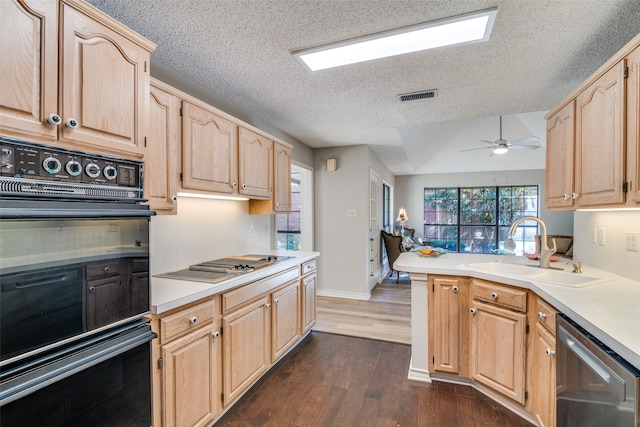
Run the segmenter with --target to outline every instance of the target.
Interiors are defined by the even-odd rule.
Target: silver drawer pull
[[[491,294],[491,298],[496,299],[498,298],[498,294],[494,292],[492,293]]]
[[[555,355],[555,351],[551,350],[550,348],[546,348],[545,353],[546,355],[550,357],[554,355]]]
[[[475,314],[476,312],[476,308],[470,308],[470,310],[469,310],[471,314]]]
[[[539,319],[543,319],[547,317],[548,315],[542,312],[538,312],[537,316]]]
[[[196,324],[198,319],[196,318],[198,317],[194,316],[190,318],[189,321],[190,324]]]
[[[213,338],[218,338],[220,335],[219,331],[214,331],[212,334]]]

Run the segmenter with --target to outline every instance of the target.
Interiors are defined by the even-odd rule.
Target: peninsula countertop
[[[268,255],[289,256],[293,258],[262,268],[216,283],[192,280],[175,279],[153,276],[151,280],[151,311],[155,314],[160,314],[207,297],[222,293],[274,274],[313,259],[319,256],[320,252],[292,251],[261,251]]]
[[[394,262],[394,269],[405,272],[473,277],[530,289],[568,316],[640,370],[640,282],[635,281],[584,265],[582,271],[590,276],[609,278],[606,282],[577,288],[538,281],[530,277],[518,277],[512,274],[502,274],[498,272],[480,271],[468,266],[475,263],[496,261],[509,263],[537,265],[537,261],[531,261],[522,256],[515,256],[449,253],[437,258],[421,257],[411,252],[405,252]],[[555,267],[570,270],[566,263],[571,260],[563,259],[551,264]]]

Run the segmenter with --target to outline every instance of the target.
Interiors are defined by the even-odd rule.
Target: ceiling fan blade
[[[513,145],[509,146],[509,149],[522,150],[535,150],[540,148],[540,146],[538,145]]]
[[[459,151],[461,152],[473,151],[480,150],[493,149],[493,147],[481,147],[479,148],[475,148],[463,150]]]
[[[495,141],[483,140],[478,140],[481,142],[488,144],[494,145],[496,143]]]
[[[531,137],[527,137],[512,141],[511,144],[515,145],[519,145],[531,143],[537,143],[541,140],[538,137],[534,136],[529,136]]]

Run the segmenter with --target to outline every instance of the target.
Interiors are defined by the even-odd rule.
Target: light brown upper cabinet
[[[1,0],[1,17],[2,31],[0,47],[2,81],[0,113],[0,132],[5,135],[48,143],[54,142],[68,147],[129,157],[142,157],[148,122],[149,56],[155,45],[83,1],[77,0],[28,0],[22,3],[12,0]]]
[[[624,182],[624,133],[625,128],[624,117],[625,105],[624,78],[625,62],[621,61],[613,67],[582,92],[576,99],[576,191],[578,206],[591,206],[624,203],[624,196],[622,187]]]
[[[627,197],[630,206],[638,206],[640,203],[640,47],[637,47],[627,58],[628,76],[627,83],[627,178],[629,181],[629,187]]]
[[[546,161],[546,200],[547,208],[573,208],[576,196],[574,185],[574,152],[575,130],[575,102],[571,101],[547,120]]]
[[[221,116],[184,100],[182,106],[182,153],[183,157],[182,168],[182,187],[188,189],[219,193],[230,195],[237,194],[238,186],[238,134],[237,125]]]
[[[273,192],[273,141],[257,133],[240,126],[239,135],[239,187],[238,192],[243,195],[254,198],[271,199]]]
[[[546,203],[548,209],[559,209],[635,207],[640,206],[640,191],[637,186],[640,176],[639,129],[639,66],[640,36],[639,34],[547,115],[547,186]],[[575,108],[573,120],[570,114]],[[573,164],[569,161],[573,152]]]
[[[145,196],[149,201],[150,208],[158,213],[171,214],[176,214],[176,204],[174,200],[179,179],[181,158],[181,119],[180,115],[181,99],[169,92],[163,83],[152,79],[150,94],[149,114],[150,120],[149,134],[145,146],[145,164],[147,173],[145,175]]]
[[[274,141],[274,156],[273,175],[274,187],[272,200],[250,200],[249,209],[249,214],[262,214],[283,213],[290,212],[292,208],[291,201],[291,154],[292,150],[290,146]]]

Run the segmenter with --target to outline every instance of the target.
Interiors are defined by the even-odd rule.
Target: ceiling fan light
[[[508,152],[508,148],[504,146],[497,146],[493,149],[493,153],[498,155],[507,153]]]

